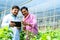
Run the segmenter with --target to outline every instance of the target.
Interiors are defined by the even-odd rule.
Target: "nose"
[[[15,12],[17,12],[16,10]]]

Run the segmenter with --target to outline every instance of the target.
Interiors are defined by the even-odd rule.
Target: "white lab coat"
[[[2,26],[1,24],[2,27],[6,26],[10,27],[9,26],[10,21],[20,21],[20,20],[16,15],[16,18],[13,14],[9,14],[5,16],[2,21]],[[19,35],[19,31],[16,27],[12,27],[12,29],[14,34],[12,40],[20,40]]]

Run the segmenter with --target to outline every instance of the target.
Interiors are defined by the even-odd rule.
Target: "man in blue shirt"
[[[12,40],[20,40],[19,35],[19,29],[21,28],[15,27],[16,24],[11,21],[20,21],[20,20],[17,16],[17,15],[19,11],[19,7],[17,6],[13,6],[11,10],[11,13],[5,16],[2,21],[2,26],[1,24],[2,27],[6,26],[11,27],[13,32],[13,36]]]

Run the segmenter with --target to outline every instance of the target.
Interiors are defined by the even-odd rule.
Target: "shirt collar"
[[[24,20],[24,21],[30,17],[30,14],[28,14],[27,17],[23,18]]]
[[[11,13],[11,16],[16,17],[18,16],[16,16]]]

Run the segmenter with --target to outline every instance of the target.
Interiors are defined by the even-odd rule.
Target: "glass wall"
[[[60,5],[60,1],[59,0],[23,0],[23,1],[21,0],[20,1],[19,0],[17,1],[17,0],[6,0],[6,1],[3,0],[3,1],[1,0],[1,3],[0,4],[1,4],[0,7],[2,4],[5,4],[3,5],[3,10],[0,12],[0,18],[1,20],[0,20],[0,26],[3,18],[3,16],[7,15],[8,14],[10,13],[10,10],[12,6],[15,5],[15,4],[18,5],[21,8],[22,6],[27,6],[29,9],[30,12],[33,12],[33,14],[35,14],[37,18],[37,22],[39,27],[42,27],[43,26],[45,27],[45,26],[59,27],[60,26],[60,6],[59,6]],[[22,14],[21,15],[20,14],[18,15],[20,17],[20,19],[22,19]],[[3,1],[7,3],[3,3]],[[21,12],[18,12],[21,13]],[[4,5],[6,5],[4,6]],[[18,2],[19,1],[19,2]],[[17,3],[16,3],[17,2]],[[1,7],[0,8],[1,8]]]

